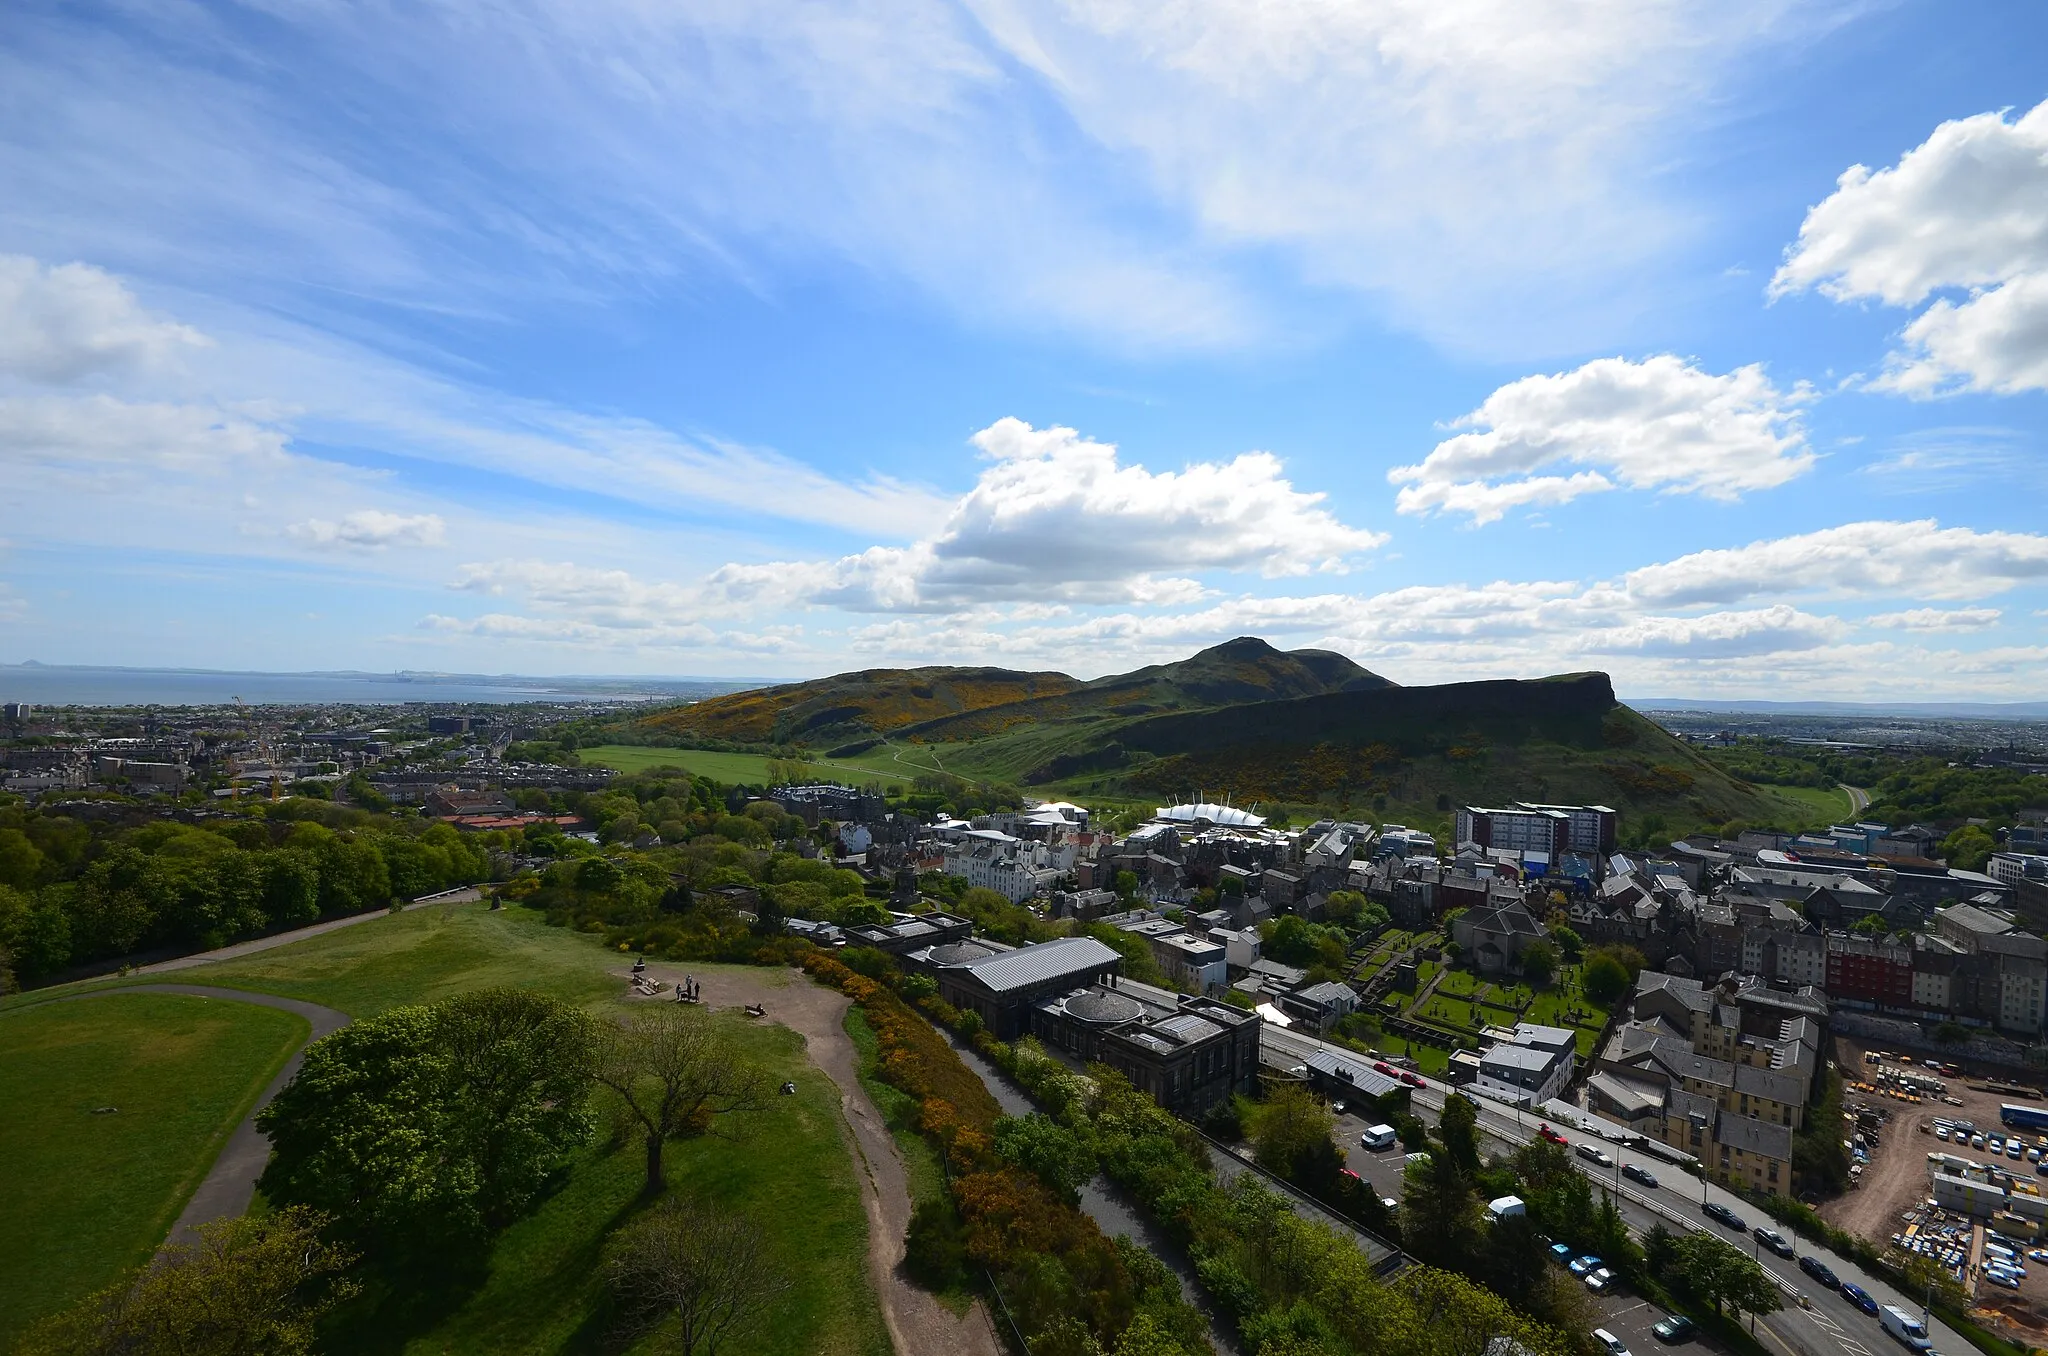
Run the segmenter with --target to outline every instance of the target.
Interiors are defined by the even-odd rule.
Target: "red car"
[[[1540,1138],[1561,1146],[1567,1145],[1568,1141],[1565,1136],[1553,1129],[1546,1123],[1539,1126],[1538,1134]]]
[[[1413,1072],[1404,1071],[1399,1074],[1400,1081],[1412,1087],[1422,1087],[1426,1086],[1425,1080]]]
[[[1390,1076],[1398,1076],[1398,1071],[1393,1067],[1383,1061],[1374,1062],[1373,1068],[1378,1072]]]
[[[1362,1180],[1357,1172],[1348,1168],[1340,1169],[1340,1175],[1348,1178],[1355,1182],[1359,1182]]]

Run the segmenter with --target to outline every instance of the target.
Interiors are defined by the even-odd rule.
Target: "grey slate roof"
[[[1365,1063],[1339,1055],[1327,1049],[1316,1049],[1303,1060],[1306,1066],[1324,1075],[1349,1084],[1365,1096],[1379,1097],[1402,1086],[1398,1081],[1378,1072]]]
[[[1094,938],[1078,937],[1057,939],[976,960],[958,968],[972,974],[982,985],[995,992],[1006,992],[1057,979],[1085,977],[1121,963],[1120,953]]]
[[[1789,1160],[1792,1154],[1793,1132],[1790,1127],[1723,1113],[1716,1131],[1716,1140],[1721,1145],[1782,1160]]]

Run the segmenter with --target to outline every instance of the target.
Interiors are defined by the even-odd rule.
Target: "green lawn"
[[[801,1038],[775,1025],[743,1025],[743,1040],[800,1090],[733,1130],[738,1142],[710,1136],[669,1147],[670,1185],[745,1211],[761,1223],[796,1286],[768,1323],[729,1351],[755,1353],[794,1351],[886,1355],[890,1346],[866,1268],[866,1218],[843,1130],[837,1090],[806,1058]],[[627,962],[589,936],[551,927],[529,909],[447,906],[387,916],[256,955],[182,972],[178,980],[302,997],[360,1016],[497,983],[540,989],[604,1013],[618,1005],[624,986],[605,972]],[[566,1187],[535,1215],[503,1234],[481,1290],[453,1297],[426,1319],[357,1312],[330,1337],[334,1351],[367,1353],[560,1353],[612,1350],[593,1275],[606,1233],[631,1214],[642,1168],[634,1145],[614,1154],[594,1145],[580,1156]],[[38,1182],[91,1172],[59,1156],[33,1174]],[[738,967],[763,984],[792,982],[787,971]],[[56,1007],[158,1001],[146,996],[122,995]],[[0,1034],[33,1014],[0,1011]],[[282,1016],[253,1006],[211,1003],[206,1008]],[[0,1083],[0,1108],[17,1104]],[[10,1174],[16,1158],[0,1152]],[[0,1122],[0,1150],[10,1128]],[[701,975],[724,967],[695,965]]]
[[[1473,1005],[1463,1000],[1443,995],[1440,987],[1437,994],[1416,1007],[1409,1015],[1453,1027],[1476,1029]]]
[[[770,781],[767,765],[771,759],[765,755],[629,745],[606,745],[579,750],[583,760],[630,773],[666,766],[681,767],[692,774],[727,784],[765,785]],[[918,768],[888,762],[886,753],[881,761],[874,761],[871,753],[866,761],[805,760],[823,775],[839,775],[858,785],[881,777],[906,785],[918,774]]]
[[[1447,997],[1469,997],[1476,993],[1482,982],[1479,978],[1470,971],[1455,969],[1446,972],[1438,985],[1436,992]]]
[[[630,964],[627,955],[606,951],[594,937],[548,926],[538,912],[514,906],[494,912],[478,904],[415,909],[244,958],[192,969],[179,977],[185,981],[249,989],[307,999],[359,1016],[491,985],[539,988],[584,1006],[603,1005],[622,996],[623,984],[606,971]],[[764,984],[787,982],[786,971],[740,968]],[[701,965],[694,968],[707,973],[720,967]]]
[[[274,1009],[189,996],[114,993],[16,1008],[0,1016],[0,1171],[6,1182],[0,1214],[0,1348],[9,1348],[26,1323],[105,1285],[151,1255],[259,1092],[310,1032],[305,1019]]]
[[[1760,788],[1766,795],[1787,803],[1789,811],[1797,818],[1801,811],[1806,817],[1802,827],[1818,827],[1842,822],[1850,816],[1852,802],[1848,792],[1838,786],[1829,789],[1773,785]]]

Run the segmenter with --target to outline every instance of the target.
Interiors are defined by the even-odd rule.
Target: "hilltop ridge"
[[[641,739],[685,745],[705,741],[850,758],[886,744],[891,768],[915,767],[1036,788],[1043,794],[1129,800],[1209,789],[1251,801],[1430,819],[1454,804],[1531,799],[1609,804],[1632,815],[1660,817],[1672,829],[1742,822],[1788,822],[1809,812],[1724,771],[1649,720],[1619,703],[1604,672],[1404,687],[1326,649],[1283,651],[1256,637],[1240,637],[1179,660],[1084,682],[1061,673],[982,668],[872,669],[722,696],[640,717],[629,728]]]

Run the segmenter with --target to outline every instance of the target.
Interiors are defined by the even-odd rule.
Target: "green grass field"
[[[866,1270],[866,1217],[843,1131],[836,1088],[807,1060],[801,1038],[777,1025],[740,1027],[752,1054],[798,1085],[798,1093],[728,1127],[738,1141],[709,1136],[668,1147],[670,1185],[746,1212],[762,1224],[782,1265],[797,1282],[770,1320],[724,1350],[751,1353],[794,1351],[886,1355],[890,1344]],[[589,936],[549,927],[532,910],[450,906],[391,915],[266,952],[183,972],[179,980],[306,998],[360,1016],[498,983],[543,990],[601,1013],[618,1009],[623,985],[606,972],[628,962]],[[567,1186],[536,1214],[503,1234],[481,1289],[448,1297],[437,1313],[405,1319],[366,1310],[341,1315],[327,1346],[346,1353],[560,1353],[615,1350],[593,1273],[606,1234],[634,1210],[642,1165],[635,1144],[615,1153],[595,1144],[580,1154]],[[39,1182],[77,1173],[59,1145],[34,1174]],[[761,984],[791,983],[788,972],[736,966]],[[66,1009],[153,999],[118,995],[58,1006]],[[0,1034],[33,1014],[0,1010]],[[249,1006],[212,1003],[210,1008],[284,1016]],[[0,1274],[0,1296],[15,1291]],[[727,967],[695,965],[701,975]]]
[[[1768,795],[1788,804],[1791,813],[1803,812],[1809,817],[1801,827],[1818,827],[1842,822],[1850,816],[1852,800],[1847,791],[1839,787],[1824,789],[1812,787],[1767,786],[1760,788]]]
[[[310,1032],[305,1019],[274,1009],[189,996],[109,993],[70,1002],[45,1002],[0,1014],[0,1162],[7,1183],[0,1213],[0,1349],[9,1348],[26,1323],[98,1289],[149,1257],[263,1087]]]

